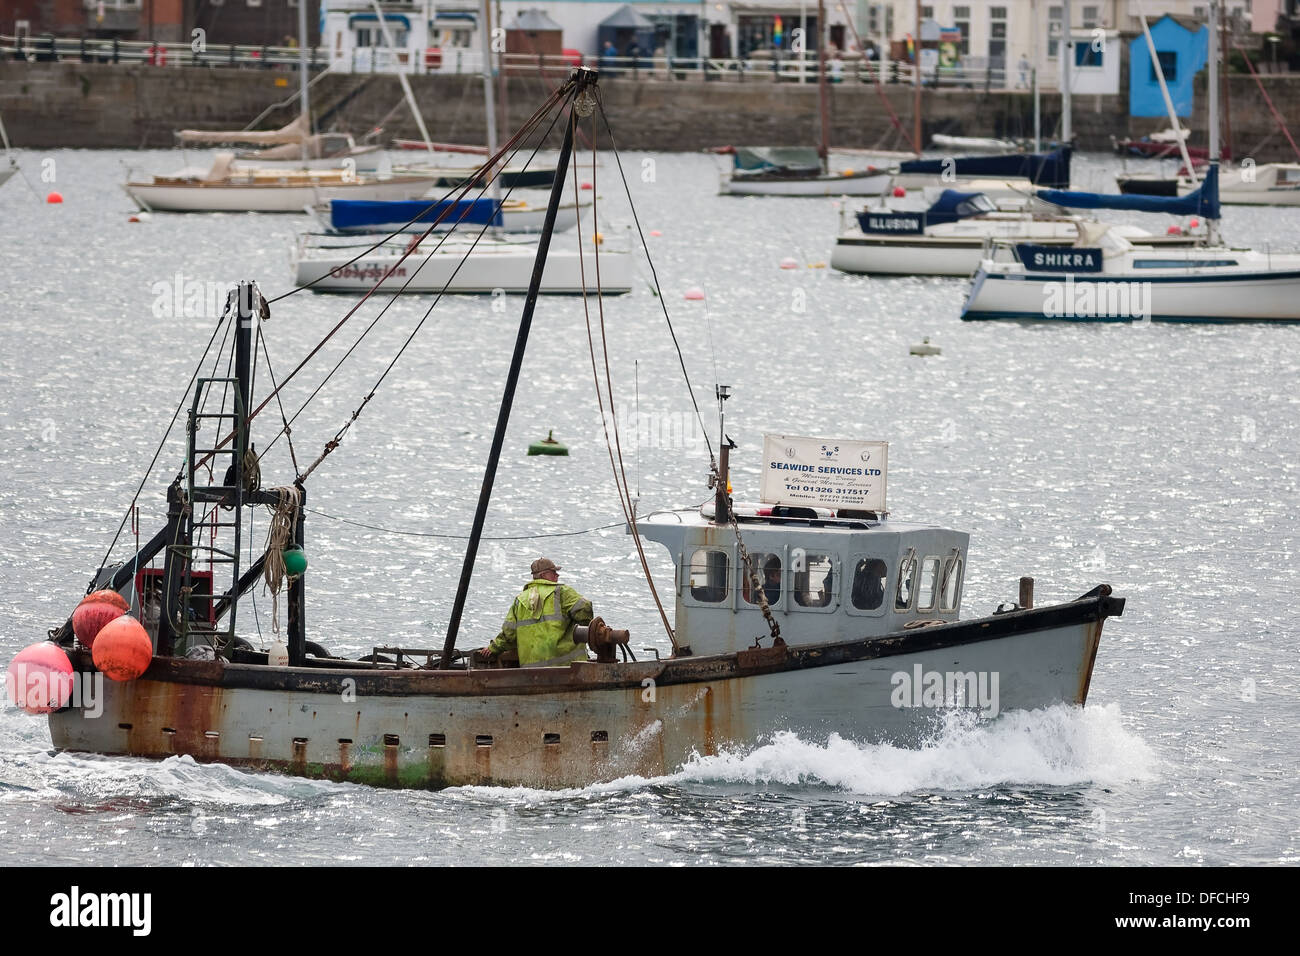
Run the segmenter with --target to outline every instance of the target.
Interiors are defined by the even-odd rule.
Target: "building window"
[[[921,8],[921,16],[923,20],[928,19],[934,19],[934,6],[925,6],[924,4]]]
[[[960,56],[969,56],[970,24],[970,6],[953,6],[953,23],[961,33],[961,40],[959,46]]]
[[[1058,57],[1062,33],[1063,11],[1062,6],[1050,6],[1048,10],[1048,58],[1053,59]]]
[[[1082,27],[1086,29],[1091,29],[1097,27],[1100,19],[1098,6],[1084,6],[1082,9]]]
[[[257,8],[262,6],[262,0],[246,0],[247,6],[251,8]]]
[[[1177,55],[1175,51],[1157,51],[1158,61],[1165,80],[1167,84],[1175,82],[1177,78]],[[1150,82],[1155,83],[1159,82],[1156,72],[1154,62],[1150,68]]]
[[[990,7],[990,24],[988,50],[989,64],[992,69],[1004,69],[1006,65],[1007,25],[1006,7],[1002,6]]]
[[[805,558],[805,570],[794,572],[793,595],[796,606],[812,608],[821,608],[830,606],[834,598],[836,585],[833,558],[826,554],[806,553]]]
[[[883,560],[872,558],[862,558],[856,562],[851,591],[851,602],[853,607],[859,610],[876,610],[882,606],[888,569],[886,564]]]
[[[704,603],[720,603],[726,600],[728,588],[729,570],[729,561],[727,553],[723,551],[707,549],[699,549],[693,553],[689,569],[689,585],[691,597],[697,601]]]
[[[782,561],[780,555],[775,553],[749,552],[750,566],[743,569],[742,597],[749,604],[759,606],[759,598],[753,587],[751,571],[757,574],[764,595],[769,606],[773,606],[779,603],[782,590]]]

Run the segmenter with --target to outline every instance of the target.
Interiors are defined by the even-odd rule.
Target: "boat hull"
[[[528,290],[536,254],[536,245],[528,242],[497,250],[483,242],[467,257],[464,248],[446,248],[428,255],[418,251],[399,264],[397,255],[368,256],[350,264],[353,253],[301,256],[295,264],[295,283],[300,286],[310,285],[315,291],[356,292],[370,291],[392,269],[392,274],[382,283],[385,291],[470,293],[475,294],[524,293]],[[586,249],[581,263],[577,251],[551,249],[547,257],[540,292],[552,294],[576,294],[596,290],[596,256]],[[600,252],[600,285],[606,295],[631,292],[634,278],[633,260],[629,252]]]
[[[826,196],[879,196],[889,187],[890,176],[887,172],[810,177],[725,177],[721,192],[733,195]]]
[[[856,232],[838,236],[830,262],[831,268],[847,273],[889,275],[920,275],[970,277],[975,273],[987,252],[984,236],[914,236],[900,237],[866,236]],[[1134,236],[1128,238],[1136,245],[1165,248],[1194,246],[1198,241],[1195,236]],[[1067,247],[1076,242],[1077,230],[1072,227],[1055,236],[1033,235],[1021,239],[1043,245]],[[1012,237],[1014,233],[1008,232],[996,238]]]
[[[333,199],[386,200],[406,200],[419,198],[433,186],[434,178],[411,176],[382,181],[312,185],[191,183],[185,184],[128,183],[124,189],[143,210],[186,212],[253,212],[302,213],[305,208]]]
[[[444,787],[463,783],[558,788],[579,787],[632,774],[656,778],[679,768],[693,757],[753,745],[780,731],[791,731],[807,742],[825,742],[831,734],[861,742],[916,746],[932,735],[955,703],[990,719],[1005,711],[1085,702],[1105,617],[1122,613],[1124,603],[1102,586],[1076,602],[923,628],[864,641],[757,649],[724,655],[622,664],[575,663],[568,667],[470,671],[299,668],[157,658],[141,679],[125,683],[105,682],[102,715],[92,718],[78,707],[57,712],[48,719],[54,746],[66,751],[162,758],[177,755],[300,775],[395,787]],[[944,700],[922,700],[919,682],[924,675],[960,675],[971,695],[943,692]],[[982,675],[991,694],[976,691],[961,675]],[[73,653],[74,666],[86,673],[92,666],[86,652]]]
[[[1111,274],[1071,275],[990,273],[982,270],[976,274],[961,318],[965,320],[1010,319],[1130,322],[1134,321],[1211,322],[1260,321],[1300,322],[1300,271],[1222,275],[1190,274],[1183,276],[1160,275],[1126,280]],[[1139,311],[1135,304],[1141,301],[1146,306]]]

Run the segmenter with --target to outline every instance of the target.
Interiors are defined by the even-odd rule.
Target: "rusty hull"
[[[831,735],[915,745],[933,729],[936,712],[898,706],[891,699],[893,678],[916,665],[929,670],[997,671],[1001,676],[1002,711],[1085,701],[1105,616],[1122,613],[1123,603],[1103,587],[1073,602],[836,644],[757,648],[732,654],[632,663],[574,663],[567,667],[468,671],[293,668],[157,657],[140,680],[105,684],[103,716],[91,718],[75,707],[50,715],[51,736],[57,749],[158,758],[179,755],[259,769],[391,787],[428,787],[485,784],[555,788],[578,787],[633,774],[649,778],[670,773],[696,754],[707,756],[730,747],[749,747],[780,730],[792,730],[810,743]],[[93,669],[87,652],[73,652],[74,667]]]

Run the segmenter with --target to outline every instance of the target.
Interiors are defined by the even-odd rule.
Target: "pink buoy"
[[[1167,227],[1167,234],[1172,236],[1181,235],[1182,231],[1181,227],[1176,224],[1172,224]]]
[[[75,610],[72,617],[73,631],[79,641],[87,648],[92,648],[97,635],[105,625],[129,611],[129,605],[121,595],[114,591],[105,589],[93,592],[85,596]]]
[[[895,186],[891,194],[896,198],[902,198],[906,196],[906,188],[899,186]]]
[[[705,295],[704,290],[698,287],[689,287],[684,294],[684,299],[694,301],[702,300],[705,299]]]
[[[650,230],[649,235],[652,237],[658,237],[662,235],[661,230]]]
[[[73,687],[73,668],[67,655],[59,646],[47,641],[31,645],[18,653],[10,664],[6,674],[6,685],[10,701],[26,713],[34,715],[49,714],[66,706],[71,698]]]
[[[142,675],[150,664],[153,654],[152,641],[142,624],[132,616],[122,616],[112,621],[102,629],[96,639],[92,654],[95,667],[111,679],[117,681],[130,681]]]
[[[1200,224],[1198,218],[1194,218],[1190,220],[1190,227],[1194,229],[1199,227]]]
[[[798,269],[799,267],[797,260],[791,257],[785,257],[780,262],[780,269],[787,270]]]

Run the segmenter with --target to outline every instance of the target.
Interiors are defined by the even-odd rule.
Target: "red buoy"
[[[99,590],[86,595],[75,610],[72,617],[74,634],[85,647],[92,649],[96,636],[105,625],[129,611],[129,605],[121,595],[111,590]]]
[[[52,191],[48,193],[46,200],[48,204],[60,204],[64,201],[60,192]]]
[[[134,617],[123,615],[105,625],[96,638],[92,653],[95,666],[109,678],[118,681],[128,681],[139,677],[148,667],[152,658],[152,643],[146,630]]]
[[[893,196],[896,198],[901,198],[906,196],[906,189],[900,186],[896,186],[893,190]]]
[[[30,645],[15,656],[6,673],[6,685],[10,701],[26,713],[36,715],[49,714],[67,705],[71,697],[73,688],[73,668],[67,655],[59,646],[47,641]]]

